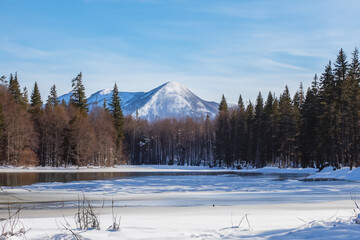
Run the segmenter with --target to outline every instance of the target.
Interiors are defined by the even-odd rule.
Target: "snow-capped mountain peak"
[[[106,95],[112,93],[112,90],[110,89],[104,89],[100,91],[99,94],[102,95]]]
[[[162,84],[162,89],[163,89],[169,92],[176,92],[181,93],[179,92],[189,91],[185,86],[178,82],[174,81],[169,81],[171,82],[168,82],[163,85]]]
[[[186,87],[178,82],[172,81],[164,84],[148,92],[119,92],[122,108],[125,115],[136,115],[141,118],[151,121],[158,119],[173,117],[178,119],[187,117],[198,118],[204,118],[208,115],[213,118],[217,114],[218,108],[218,104],[214,102],[208,102],[201,99],[193,93]],[[95,106],[103,106],[105,100],[106,106],[111,102],[112,90],[108,89],[104,89],[92,94],[88,99],[88,103],[91,108]],[[61,99],[68,100],[70,94],[66,94],[58,98]]]

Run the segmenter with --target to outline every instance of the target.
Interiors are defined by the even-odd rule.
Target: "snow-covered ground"
[[[55,172],[147,172],[147,174],[101,180],[39,183],[18,187],[2,187],[0,194],[0,218],[7,216],[7,203],[22,202],[24,208],[21,213],[21,220],[26,229],[30,229],[26,234],[26,239],[74,239],[71,232],[62,225],[68,223],[70,228],[81,236],[88,239],[358,239],[360,232],[360,225],[353,223],[355,205],[350,196],[360,196],[360,183],[355,181],[302,181],[306,178],[334,178],[349,179],[341,176],[355,176],[356,170],[343,172],[335,176],[335,172],[325,169],[319,174],[313,169],[285,169],[271,168],[240,170],[212,169],[201,167],[145,166],[119,166],[115,168],[86,168],[56,169]],[[76,212],[77,199],[84,193],[99,214],[101,230],[80,231],[75,229],[74,216]],[[120,231],[106,231],[112,220],[111,207],[112,199],[115,203],[115,211],[121,218]],[[2,168],[0,172],[53,172],[53,168],[33,168],[29,169],[13,168]]]
[[[310,168],[280,168],[274,167],[254,168],[242,169],[220,168],[218,167],[210,168],[206,166],[188,166],[166,165],[117,165],[114,167],[109,167],[105,168],[96,166],[84,167],[79,168],[75,166],[63,167],[22,167],[4,166],[0,166],[0,173],[5,172],[181,172],[179,171],[187,172],[191,171],[192,172],[246,172],[269,173],[298,173],[302,174],[311,173],[315,173],[318,169]]]
[[[360,168],[353,168],[351,171],[349,167],[344,167],[340,169],[338,169],[334,171],[332,167],[328,167],[326,168],[325,168],[320,172],[312,175],[307,178],[310,179],[334,179],[341,180],[356,181],[360,181]]]

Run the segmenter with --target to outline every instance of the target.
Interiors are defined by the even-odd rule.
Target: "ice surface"
[[[32,228],[26,235],[27,239],[72,239],[72,234],[60,225],[66,221],[75,232],[88,239],[358,239],[360,232],[360,226],[353,222],[355,204],[350,197],[350,193],[358,197],[360,183],[351,181],[301,181],[310,173],[312,176],[334,174],[333,169],[324,169],[322,173],[315,173],[316,169],[282,169],[270,167],[259,169],[240,170],[212,169],[204,167],[169,166],[120,166],[115,168],[72,168],[68,169],[38,168],[27,169],[2,167],[0,172],[25,171],[72,171],[77,172],[98,171],[122,171],[143,172],[164,174],[94,181],[77,181],[65,183],[40,183],[27,186],[10,188],[5,186],[0,193],[0,218],[7,215],[7,201],[14,202],[20,201],[31,202],[35,205],[26,205],[21,214],[21,220],[26,228]],[[77,231],[74,222],[75,206],[67,203],[76,203],[77,197],[83,193],[90,199],[99,215],[101,230]],[[121,218],[120,231],[106,231],[107,227],[111,224],[112,215],[109,206],[111,199],[115,200],[115,211]],[[358,175],[358,170],[350,170],[345,168],[337,173],[340,178]],[[65,200],[65,208],[58,205],[51,205],[53,201],[60,201]],[[44,207],[37,208],[36,201],[46,202]],[[195,175],[206,172],[219,173],[216,175]],[[103,198],[106,202],[104,208],[101,207]],[[300,178],[290,176],[301,173]],[[248,221],[243,218],[246,214]],[[184,174],[190,172],[195,174]]]

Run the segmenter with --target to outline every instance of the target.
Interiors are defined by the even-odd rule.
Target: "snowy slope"
[[[178,118],[178,119],[186,117],[199,118],[205,118],[208,114],[211,118],[215,117],[218,111],[218,103],[205,101],[198,97],[183,85],[177,82],[168,82],[148,92],[120,92],[119,94],[123,111],[125,115],[131,115],[135,116],[138,110],[138,117],[151,121],[171,117]],[[112,90],[108,89],[104,89],[93,94],[88,98],[88,102],[91,108],[95,106],[103,106],[105,100],[107,106],[111,102]],[[68,102],[72,93],[68,93],[59,97],[60,102],[63,99]]]

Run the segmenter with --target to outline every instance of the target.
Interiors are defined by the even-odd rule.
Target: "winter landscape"
[[[360,239],[360,103],[359,16],[360,2],[355,0],[335,1],[230,0],[187,1],[137,0],[9,1],[0,1],[0,177],[0,239],[58,240],[101,239],[295,239]]]

